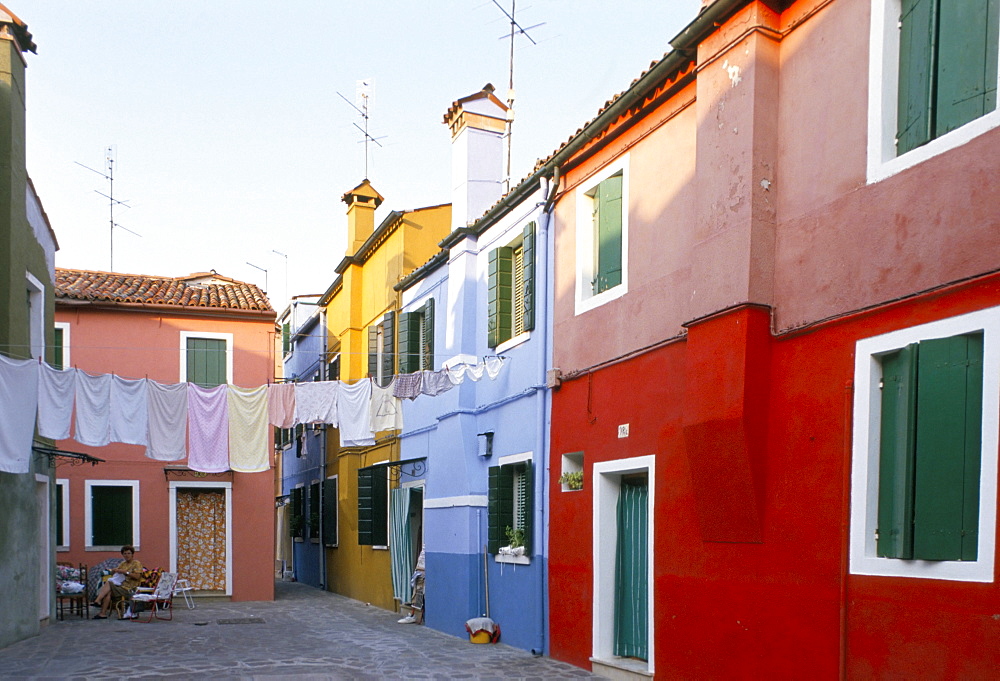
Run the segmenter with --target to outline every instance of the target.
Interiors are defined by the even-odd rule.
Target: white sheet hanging
[[[77,373],[74,369],[57,369],[43,362],[37,363],[39,380],[38,393],[38,431],[40,436],[53,439],[70,439]]]
[[[371,424],[370,406],[372,385],[370,379],[363,379],[354,384],[341,383],[338,401],[339,429],[342,447],[366,446],[375,445],[374,434]]]
[[[162,384],[151,380],[148,384],[148,446],[146,452],[148,458],[161,461],[181,461],[187,456],[186,445],[187,423],[187,383],[171,384]]]
[[[148,411],[147,388],[148,384],[146,379],[127,379],[116,375],[112,377],[110,396],[110,441],[143,446],[148,446]]]
[[[39,373],[36,365],[38,360],[14,360],[0,354],[0,417],[3,421],[0,425],[0,471],[8,473],[21,474],[29,474],[37,409]]]
[[[79,443],[90,446],[104,446],[110,442],[110,397],[112,378],[110,374],[93,375],[78,369],[75,389],[76,411],[74,438]]]

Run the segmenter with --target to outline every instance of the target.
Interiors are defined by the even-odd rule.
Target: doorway
[[[232,558],[231,525],[232,511],[230,483],[172,483],[170,488],[171,522],[171,570],[183,578],[188,579],[195,590],[232,595]]]

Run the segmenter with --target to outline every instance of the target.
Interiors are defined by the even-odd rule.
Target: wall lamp
[[[485,439],[480,441],[478,455],[484,458],[490,458],[493,453],[493,447],[494,431],[487,431],[482,433],[478,433],[476,437],[482,437]]]

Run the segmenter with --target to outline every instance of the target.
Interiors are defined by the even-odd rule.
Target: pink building
[[[186,461],[166,462],[146,458],[146,447],[116,443],[90,448],[70,439],[58,442],[61,449],[90,454],[106,461],[96,466],[60,466],[57,472],[57,560],[94,566],[108,558],[118,557],[121,544],[134,543],[142,565],[178,571],[199,591],[229,595],[234,600],[273,600],[274,563],[273,472],[200,474],[187,468]],[[146,378],[165,384],[190,382],[208,386],[230,383],[243,387],[266,385],[273,380],[275,313],[264,293],[255,286],[217,275],[214,271],[175,278],[56,269],[56,362],[94,374],[112,374],[127,378]],[[268,444],[269,465],[273,464],[273,448]]]

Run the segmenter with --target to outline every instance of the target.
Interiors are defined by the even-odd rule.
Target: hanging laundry
[[[296,408],[295,391],[295,384],[291,383],[271,384],[268,389],[268,404],[269,424],[279,428],[289,428],[295,425],[295,412]]]
[[[338,426],[338,407],[339,381],[321,381],[313,382],[295,383],[295,424],[323,423]]]
[[[32,443],[35,427],[38,399],[39,372],[36,366],[38,360],[14,360],[0,354],[0,414],[3,420],[0,430],[0,471],[8,473],[21,474],[29,473],[32,453]]]
[[[127,379],[117,376],[112,376],[110,396],[110,441],[143,446],[148,446],[148,420],[147,379]]]
[[[263,386],[253,389],[246,389],[229,384],[228,390],[229,440],[229,466],[233,471],[249,473],[269,470],[268,443],[268,386]]]
[[[436,396],[452,389],[455,384],[450,380],[447,369],[443,369],[438,371],[422,371],[421,391],[423,395]]]
[[[229,427],[227,394],[228,388],[225,384],[212,388],[205,388],[188,383],[188,423],[189,445],[188,467],[192,470],[207,473],[227,472],[229,464],[228,447]]]
[[[499,374],[505,360],[505,358],[500,356],[493,356],[485,358],[485,369],[487,374],[491,380],[495,380]]]
[[[366,446],[375,445],[374,434],[371,424],[370,404],[372,393],[372,382],[366,378],[352,385],[340,382],[340,391],[338,401],[339,429],[342,447]]]
[[[485,366],[484,364],[473,365],[469,364],[458,364],[448,368],[447,373],[448,377],[454,385],[459,385],[464,382],[466,375],[475,382],[480,380],[484,374]]]
[[[76,415],[74,439],[81,444],[92,446],[104,446],[110,442],[110,416],[111,410],[110,399],[112,378],[111,374],[92,375],[78,369],[75,390]]]
[[[38,432],[40,436],[53,439],[70,439],[77,373],[73,368],[57,369],[43,362],[37,363],[39,383],[38,388]]]
[[[170,384],[163,384],[150,380],[148,384],[148,445],[146,457],[161,461],[179,461],[186,457],[186,444],[188,409],[188,383]]]
[[[393,385],[398,377],[394,377],[387,387],[372,386],[372,394],[370,404],[371,428],[375,433],[387,430],[403,430],[403,418],[401,401],[393,395]]]
[[[414,373],[397,375],[393,387],[393,394],[396,398],[405,399],[414,399],[421,394],[421,389],[423,376],[423,372],[416,372]]]

